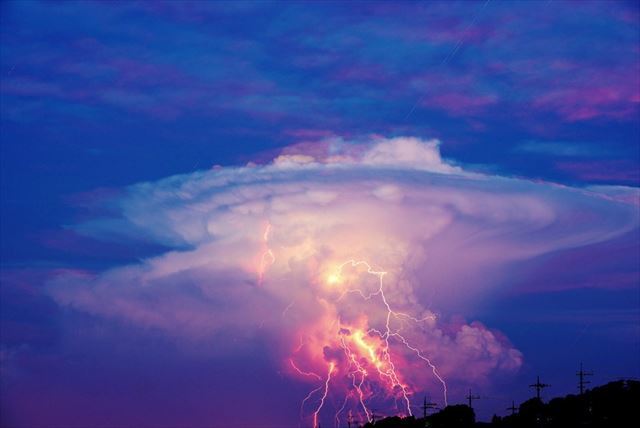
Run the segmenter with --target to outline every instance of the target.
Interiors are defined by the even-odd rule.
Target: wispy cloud
[[[568,157],[583,158],[606,157],[618,154],[611,146],[605,143],[558,141],[538,141],[530,140],[519,143],[512,148],[516,152],[550,156],[555,157]]]

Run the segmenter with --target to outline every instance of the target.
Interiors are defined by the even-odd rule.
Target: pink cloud
[[[533,107],[548,109],[555,111],[569,121],[578,121],[591,119],[596,117],[627,118],[637,113],[638,103],[638,90],[627,91],[630,88],[610,87],[583,87],[562,89],[548,92],[534,98]]]
[[[606,69],[592,66],[585,68],[584,64],[567,61],[553,61],[551,68],[557,72],[556,80],[547,85],[532,98],[532,106],[537,109],[546,110],[555,112],[566,120],[571,122],[594,119],[599,117],[623,120],[636,117],[640,107],[640,81],[637,61],[624,67]]]
[[[197,342],[220,331],[232,331],[240,338],[267,337],[272,348],[264,350],[281,362],[285,372],[306,383],[332,376],[332,393],[345,399],[349,409],[366,413],[356,397],[361,394],[370,405],[390,407],[407,414],[410,402],[426,390],[445,403],[447,395],[446,385],[454,390],[510,375],[522,365],[523,356],[503,335],[476,322],[446,323],[446,318],[492,292],[496,278],[508,264],[555,251],[607,241],[638,226],[637,210],[625,203],[598,196],[602,190],[589,191],[465,172],[440,157],[438,141],[404,137],[389,139],[377,137],[366,143],[328,142],[323,150],[315,151],[304,145],[286,150],[273,163],[236,168],[219,168],[131,186],[115,204],[120,210],[118,219],[97,219],[75,226],[78,232],[98,238],[102,236],[142,236],[174,249],[134,264],[113,268],[95,275],[59,275],[47,288],[58,304],[141,327],[161,331],[183,342]],[[223,344],[215,352],[226,352],[234,344]],[[313,375],[296,372],[289,361]]]

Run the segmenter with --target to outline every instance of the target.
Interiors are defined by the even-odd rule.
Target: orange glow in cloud
[[[342,280],[341,276],[338,274],[332,273],[334,274],[329,274],[326,279],[327,284],[332,285],[339,284]]]
[[[320,275],[325,285],[331,288],[339,286],[340,295],[331,294],[318,299],[320,304],[327,309],[325,315],[314,325],[305,327],[301,334],[304,338],[288,360],[294,370],[305,378],[319,383],[303,400],[301,407],[301,419],[305,419],[304,409],[307,403],[316,402],[316,407],[311,415],[313,426],[317,426],[319,416],[324,410],[326,398],[330,394],[339,394],[342,404],[333,417],[339,425],[341,416],[348,407],[351,414],[359,413],[364,420],[371,421],[373,413],[370,408],[372,400],[389,400],[395,404],[397,414],[411,415],[411,401],[412,389],[403,379],[402,368],[406,366],[404,353],[412,354],[433,369],[433,374],[442,384],[445,405],[447,401],[446,384],[436,369],[417,347],[401,334],[399,326],[407,322],[420,323],[426,321],[391,309],[384,292],[385,271],[376,270],[366,261],[349,260]],[[340,310],[349,305],[344,297],[351,294],[365,304],[363,313],[352,318],[340,315]],[[370,320],[368,314],[373,310],[384,323],[380,326]],[[312,372],[298,368],[297,360],[304,361],[304,367],[317,367]],[[325,379],[318,374],[328,364],[329,369]],[[391,341],[403,348],[402,352],[393,351]],[[366,281],[368,274],[376,278],[374,289],[370,281]],[[358,288],[361,283],[366,288]]]

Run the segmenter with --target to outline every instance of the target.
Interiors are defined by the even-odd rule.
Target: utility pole
[[[468,406],[473,409],[472,405],[472,401],[475,400],[480,399],[481,397],[477,395],[473,395],[471,391],[471,389],[469,389],[469,393],[468,396],[464,397],[468,400]]]
[[[425,418],[427,417],[428,409],[435,409],[437,408],[437,404],[435,403],[427,402],[427,399],[425,395],[422,408],[423,410],[423,417]]]
[[[583,395],[585,387],[585,385],[591,383],[590,381],[586,380],[585,379],[586,376],[593,376],[594,373],[589,371],[585,372],[583,369],[583,365],[581,361],[580,366],[580,371],[575,374],[579,377],[579,386],[578,386],[580,393],[580,395]]]
[[[541,390],[547,387],[549,387],[552,385],[541,383],[538,375],[537,377],[537,382],[534,384],[529,385],[530,388],[535,388],[536,390],[536,395],[537,399],[541,399]]]
[[[351,428],[353,421],[353,417],[351,409],[348,414],[348,420],[347,418],[348,428]]]
[[[514,413],[519,409],[515,406],[515,402],[513,401],[512,401],[512,406],[507,408],[506,410],[510,410],[512,415],[516,414]]]

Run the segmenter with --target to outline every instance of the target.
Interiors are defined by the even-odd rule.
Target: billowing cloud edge
[[[522,365],[522,354],[501,334],[479,323],[448,325],[439,318],[439,311],[447,312],[447,299],[441,300],[442,308],[429,307],[430,284],[452,291],[450,300],[462,295],[485,295],[492,290],[491,276],[479,277],[476,273],[498,270],[507,263],[559,250],[607,241],[638,227],[637,189],[601,186],[579,189],[553,184],[471,173],[441,159],[438,140],[374,137],[371,142],[353,144],[334,138],[309,151],[307,146],[287,148],[269,164],[240,167],[222,167],[130,186],[111,203],[118,217],[100,218],[74,226],[77,231],[97,238],[138,237],[173,248],[161,255],[100,273],[68,272],[52,281],[47,289],[59,304],[98,315],[164,331],[176,337],[201,339],[221,331],[250,338],[258,334],[272,337],[273,348],[268,351],[281,361],[294,361],[312,371],[341,353],[332,331],[337,320],[352,339],[358,331],[379,328],[387,310],[377,302],[340,295],[356,286],[362,296],[375,292],[376,279],[361,263],[384,272],[385,295],[395,311],[413,316],[420,323],[397,322],[404,336],[436,364],[440,374],[451,382],[486,383],[493,376],[514,372]],[[421,361],[405,349],[393,348],[399,362],[421,386],[438,387],[435,377],[425,376]],[[337,271],[349,279],[346,284],[330,284]]]

